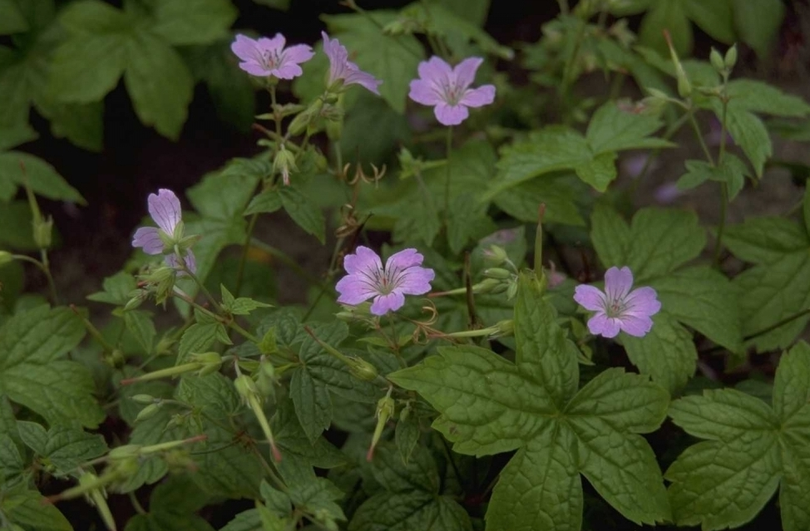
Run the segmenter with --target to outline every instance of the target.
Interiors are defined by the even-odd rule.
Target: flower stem
[[[450,162],[452,150],[453,131],[453,127],[449,126],[447,130],[446,145],[446,169],[445,192],[444,202],[445,216],[445,221],[449,222],[449,204],[450,192],[451,170],[451,166]]]
[[[258,213],[254,213],[250,219],[246,233],[246,237],[243,245],[237,272],[234,294],[235,297],[239,297],[244,275],[244,271],[250,246],[253,231],[258,218]]]
[[[720,216],[713,258],[714,267],[719,267],[722,248],[722,241],[727,215],[727,208],[729,201],[728,182],[721,182],[721,203]],[[722,97],[722,105],[721,136],[718,163],[722,164],[726,148],[727,109],[728,103],[728,99],[725,93]]]
[[[47,279],[53,304],[58,306],[58,298],[53,278],[50,272],[47,262],[47,255],[44,249],[40,252],[42,252],[45,262],[40,262],[40,261],[25,255],[12,255],[12,259],[27,262],[33,264],[43,272]]]
[[[711,166],[715,166],[715,162],[706,144],[702,134],[695,118],[693,109],[689,108],[687,111],[688,120],[689,120],[697,139],[699,142],[707,160],[711,165]]]

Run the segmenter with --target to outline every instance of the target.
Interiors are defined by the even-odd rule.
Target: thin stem
[[[236,283],[235,285],[234,296],[239,297],[244,275],[244,271],[249,251],[253,231],[258,218],[258,213],[254,213],[250,218],[246,234],[245,242],[244,242],[237,271]]]
[[[12,255],[12,259],[31,263],[41,270],[47,279],[52,300],[54,305],[58,305],[58,298],[53,278],[50,272],[49,267],[47,264],[47,254],[45,250],[41,250],[42,253],[46,262],[40,262],[40,261],[25,255]]]
[[[720,264],[720,257],[722,249],[722,240],[726,223],[727,211],[729,200],[728,182],[721,182],[721,203],[720,216],[713,258],[714,265],[719,268]],[[725,153],[726,147],[727,108],[728,104],[728,97],[724,94],[722,98],[723,107],[722,108],[721,131],[720,151],[719,152],[718,163],[722,164]]]
[[[559,86],[558,96],[561,102],[564,103],[567,111],[568,94],[570,85],[573,81],[572,77],[574,64],[579,53],[587,25],[586,21],[577,19],[580,24],[575,39],[575,43],[572,52],[567,59],[564,68],[562,81]],[[568,115],[566,112],[565,119],[568,122]]]
[[[275,130],[276,134],[280,137],[282,133],[281,132],[281,119],[278,112],[277,108],[276,87],[275,83],[270,85],[269,90],[271,98],[271,108],[274,116]]]
[[[133,507],[138,514],[143,515],[149,514],[147,512],[140,503],[137,498],[134,492],[129,492],[128,494]]]
[[[199,279],[184,263],[183,268],[184,272],[196,283],[200,290],[208,300],[215,309],[220,313],[224,313],[223,309],[219,303],[213,296],[210,292]],[[178,251],[177,253],[178,257],[180,254]]]
[[[709,163],[713,166],[715,166],[715,162],[713,157],[706,144],[702,134],[695,118],[694,114],[693,109],[689,108],[687,111],[687,115],[691,125],[695,133],[696,137],[700,144],[706,158]]]
[[[451,170],[451,166],[450,162],[452,150],[452,143],[453,127],[449,126],[447,130],[446,145],[446,169],[445,192],[444,202],[445,214],[445,220],[449,221],[449,204],[450,192]]]

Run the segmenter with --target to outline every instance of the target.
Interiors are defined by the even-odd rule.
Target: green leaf
[[[223,334],[228,335],[222,323],[217,322],[211,323],[196,323],[192,325],[184,332],[179,345],[177,361],[177,365],[189,362],[189,356],[192,354],[199,354],[209,351],[216,341]]]
[[[37,110],[51,122],[51,132],[57,138],[66,138],[75,145],[94,152],[99,152],[103,149],[104,107],[102,102],[94,102],[83,104],[66,104],[45,102],[43,97],[35,101]]]
[[[403,419],[400,413],[400,418],[396,425],[395,432],[395,442],[403,463],[407,464],[417,445],[421,434],[419,423],[413,414]]]
[[[238,514],[224,527],[219,530],[221,531],[264,531],[258,509],[249,509]]]
[[[761,119],[750,112],[734,105],[732,100],[728,105],[726,112],[726,124],[728,132],[742,149],[754,168],[758,178],[762,176],[765,162],[772,154],[772,144],[767,130]],[[718,120],[722,120],[722,107],[713,103],[713,107]]]
[[[180,475],[170,477],[166,482],[157,486],[152,493],[149,506],[149,513],[135,516],[128,521],[125,531],[213,531],[213,527],[194,513],[205,505],[207,498],[206,494],[193,484],[191,477]]]
[[[544,222],[580,226],[584,226],[585,222],[578,209],[576,202],[581,191],[573,175],[547,175],[540,179],[534,179],[517,186],[510,188],[496,197],[494,201],[499,208],[511,216],[521,221],[531,223],[538,223],[538,207],[541,203],[545,205]]]
[[[124,76],[126,86],[134,105],[135,110],[143,124],[154,127],[161,134],[173,140],[178,140],[187,117],[188,107],[192,99],[194,83],[191,74],[179,54],[159,39],[147,33],[135,35],[129,44],[127,67]]]
[[[599,154],[631,149],[645,149],[671,147],[675,146],[671,142],[650,136],[662,127],[663,123],[657,116],[645,114],[634,113],[622,110],[616,103],[611,101],[601,106],[592,116],[586,134],[586,140],[595,154]]]
[[[582,523],[583,497],[578,465],[574,452],[576,439],[571,430],[562,424],[547,427],[515,455],[501,472],[499,480],[493,491],[489,509],[486,515],[487,529],[498,530],[516,530],[553,529],[557,531],[580,531]]]
[[[780,217],[753,217],[746,219],[743,223],[728,226],[724,234],[723,243],[733,254],[742,260],[750,263],[763,265],[778,261],[788,254],[801,251],[810,247],[810,240],[804,227],[790,220]],[[805,201],[805,205],[810,205],[810,201]]]
[[[380,94],[391,107],[400,114],[404,113],[409,81],[416,76],[417,66],[424,56],[423,48],[417,39],[410,35],[393,36],[384,34],[380,28],[396,17],[396,12],[377,10],[370,13],[322,16],[328,27],[348,50],[358,66],[383,81],[379,88]]]
[[[349,526],[349,531],[376,531],[380,530],[405,531],[414,529],[434,531],[470,531],[472,527],[466,512],[451,498],[443,496],[436,497],[422,491],[400,493],[377,493],[362,504],[355,513]]]
[[[685,190],[694,188],[709,180],[728,183],[729,200],[733,200],[742,189],[745,181],[745,177],[750,175],[748,170],[744,163],[734,155],[726,154],[720,166],[715,167],[704,161],[690,160],[685,163],[687,173],[680,177],[676,184],[679,190]]]
[[[279,192],[275,189],[271,189],[263,192],[253,198],[248,205],[244,213],[245,216],[260,213],[272,213],[278,211],[283,206]]]
[[[313,235],[323,244],[325,241],[325,219],[321,210],[297,189],[290,186],[283,186],[278,192],[283,207],[293,220],[297,224],[308,233]]]
[[[549,523],[562,529],[578,529],[581,523],[582,491],[574,472],[582,472],[612,506],[635,523],[653,523],[672,518],[662,478],[651,448],[639,434],[656,430],[664,419],[669,397],[665,390],[639,375],[626,374],[620,368],[605,371],[576,393],[577,378],[576,349],[556,322],[554,312],[536,281],[524,274],[520,280],[514,321],[517,350],[514,364],[488,350],[469,346],[438,349],[438,355],[428,357],[418,365],[389,374],[388,378],[401,387],[419,392],[440,414],[432,425],[453,443],[456,452],[481,455],[518,449],[497,484],[486,515],[493,529],[534,529]],[[570,505],[561,505],[560,500],[570,500]]]
[[[642,338],[633,337],[626,334],[622,335],[621,341],[625,348],[631,363],[638,367],[641,373],[651,375],[654,381],[669,391],[673,393],[683,388],[694,374],[698,357],[691,333],[678,323],[676,319],[664,311],[652,317],[653,326],[650,332]]]
[[[231,380],[219,373],[214,373],[203,376],[184,375],[181,379],[176,392],[177,398],[205,411],[206,415],[218,419],[223,418],[234,417],[241,408],[241,401]]]
[[[309,440],[313,442],[320,437],[323,430],[330,426],[332,415],[332,406],[328,389],[314,380],[305,368],[297,368],[293,372],[290,384],[290,395],[295,405],[295,410],[302,427]]]
[[[777,376],[774,383],[773,400],[773,409],[778,417],[785,420],[789,419],[805,406],[810,398],[810,351],[810,347],[803,340],[781,357],[777,371]]]
[[[283,455],[282,462],[287,461],[294,463],[292,468],[300,471],[301,465],[311,471],[311,467],[330,468],[346,464],[346,459],[343,454],[323,438],[319,438],[314,444],[310,442],[297,417],[294,406],[291,400],[286,400],[279,407],[276,414],[270,422],[278,445]]]
[[[91,375],[84,366],[76,362],[60,359],[80,342],[85,333],[84,326],[80,318],[67,308],[50,309],[46,306],[40,306],[26,312],[20,313],[8,320],[0,329],[0,393],[40,414],[51,423],[66,423],[77,422],[83,426],[96,427],[105,415],[92,395],[95,389]]]
[[[157,23],[150,29],[169,43],[177,45],[206,44],[228,36],[228,29],[239,14],[229,0],[161,0],[152,2],[153,6],[153,15]]]
[[[759,399],[733,389],[724,389],[720,390],[704,390],[703,395],[686,397],[672,403],[669,414],[674,423],[692,435],[705,439],[727,442],[740,438],[750,431],[770,431],[778,429],[779,422],[771,407]]]
[[[617,171],[615,166],[616,154],[612,152],[607,152],[595,156],[586,162],[578,165],[574,168],[576,174],[581,180],[590,185],[595,189],[601,192],[606,191],[607,187],[617,176]]]
[[[741,40],[753,48],[761,60],[766,58],[777,36],[785,16],[785,7],[781,0],[758,0],[754,1],[744,0],[732,0],[735,25]]]
[[[657,0],[649,3],[649,10],[643,20],[639,35],[642,44],[653,47],[661,53],[667,53],[667,47],[663,35],[663,30],[668,30],[671,35],[674,47],[681,57],[690,55],[693,47],[693,31],[689,22],[691,20],[712,37],[717,40],[729,44],[733,42],[735,38],[731,0],[719,0],[709,3],[693,0]]]
[[[0,501],[0,509],[9,523],[18,525],[24,529],[35,529],[39,531],[73,531],[73,528],[69,522],[55,506],[46,502],[46,498],[37,491],[21,487],[17,487],[6,492]]]
[[[89,300],[111,304],[118,306],[125,306],[130,299],[129,293],[137,288],[136,281],[132,275],[122,271],[110,277],[105,278],[102,285],[104,291],[93,293],[86,298]]]
[[[0,210],[0,246],[6,249],[11,250],[16,249],[26,251],[37,251],[38,247],[33,239],[33,230],[20,231],[17,227],[31,227],[33,216],[29,205],[27,201],[13,201],[4,204]]]
[[[22,33],[29,30],[29,25],[21,9],[18,5],[15,0],[0,0],[0,35],[9,35],[17,33]]]
[[[810,114],[810,105],[800,97],[786,94],[777,88],[760,81],[748,79],[737,79],[728,83],[727,90],[730,98],[729,106],[738,109],[758,113],[787,117],[803,117]]]
[[[22,473],[25,467],[25,463],[18,447],[9,435],[4,432],[0,434],[0,485],[2,485],[8,480]]]
[[[154,340],[156,336],[156,329],[150,313],[145,311],[137,310],[131,310],[123,312],[123,317],[126,327],[133,335],[143,349],[145,354],[150,355],[153,351]]]
[[[39,158],[22,152],[11,151],[0,154],[0,201],[6,201],[14,197],[17,187],[24,187],[26,180],[35,194],[49,199],[69,201],[84,205],[86,202],[79,192],[69,185],[56,171],[52,166]]]
[[[477,240],[493,232],[496,227],[486,213],[488,206],[484,203],[477,203],[471,193],[454,196],[450,204],[448,219],[448,240],[452,254],[459,254],[470,240]]]

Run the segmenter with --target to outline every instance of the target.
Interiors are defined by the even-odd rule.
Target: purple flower
[[[597,313],[588,322],[588,328],[592,334],[612,338],[618,335],[620,330],[632,336],[643,337],[651,330],[653,323],[650,317],[660,310],[661,304],[657,299],[657,292],[652,287],[642,287],[631,291],[633,280],[632,273],[628,267],[621,268],[611,267],[605,274],[605,292],[588,285],[580,285],[575,288],[574,300],[586,309]]]
[[[178,197],[169,189],[159,189],[158,194],[149,194],[148,199],[148,208],[150,215],[159,228],[151,227],[144,227],[138,228],[134,235],[132,242],[133,247],[142,248],[145,253],[152,255],[163,254],[168,242],[176,241],[181,238],[183,234],[177,234],[177,229],[181,222],[182,214],[181,206]],[[196,272],[196,262],[193,254],[189,248],[186,252],[185,263],[192,272]],[[166,255],[166,263],[172,267],[178,267],[178,260],[174,253]]]
[[[338,39],[330,39],[326,33],[322,31],[322,35],[324,46],[324,50],[330,61],[330,67],[328,84],[331,88],[337,81],[342,80],[344,86],[358,84],[379,96],[378,86],[383,82],[375,78],[371,74],[361,71],[356,64],[348,60],[348,53],[345,47],[339,43]]]
[[[238,66],[251,75],[262,77],[273,76],[279,79],[292,79],[302,74],[302,70],[299,64],[310,60],[314,53],[309,45],[296,45],[285,48],[285,37],[279,33],[273,39],[262,37],[257,40],[241,35],[237,35],[235,40],[231,45],[231,49],[242,61]]]
[[[473,83],[477,69],[484,62],[482,58],[475,57],[467,58],[453,68],[441,58],[434,56],[429,61],[419,63],[418,71],[420,79],[411,80],[409,97],[416,102],[425,105],[434,106],[434,114],[440,123],[447,126],[458,125],[468,117],[468,107],[479,107],[490,104],[494,101],[495,89],[494,85],[486,85],[473,89],[468,87]]]
[[[342,304],[357,305],[369,299],[374,299],[370,309],[372,314],[381,316],[390,311],[396,311],[404,305],[404,295],[421,295],[431,291],[430,283],[436,275],[432,269],[420,267],[424,257],[414,249],[406,249],[392,255],[387,261],[384,269],[380,258],[375,252],[365,246],[359,246],[354,254],[347,255],[344,260],[344,266],[348,274],[337,283],[336,288],[340,295],[337,301]]]

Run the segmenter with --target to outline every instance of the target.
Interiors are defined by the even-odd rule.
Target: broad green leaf
[[[773,408],[777,416],[784,420],[788,420],[807,404],[810,399],[810,346],[802,341],[781,357],[777,371],[777,376],[774,383],[773,402]]]
[[[486,21],[490,6],[490,0],[475,0],[471,2],[458,0],[435,0],[436,4],[443,6],[447,10],[477,26],[482,27]]]
[[[691,333],[666,312],[661,312],[652,317],[653,326],[650,332],[642,338],[634,337],[626,334],[622,335],[621,341],[626,350],[629,360],[639,369],[642,374],[650,374],[653,380],[666,389],[674,393],[683,388],[694,374],[698,357]]]
[[[10,435],[10,433],[0,432],[0,485],[2,485],[8,480],[22,473],[25,467],[25,463],[19,449]]]
[[[700,525],[707,531],[742,525],[752,519],[772,496],[778,486],[780,474],[780,462],[778,438],[773,431],[747,431],[744,435],[725,442],[714,441],[702,442],[687,448],[669,468],[664,476],[672,482],[669,491],[674,520],[677,525]]]
[[[575,353],[576,348],[556,321],[556,312],[551,304],[545,299],[534,275],[525,274],[520,275],[517,300],[515,306],[514,332],[517,351],[515,361],[520,372],[530,377],[549,392],[557,409],[561,409],[577,392],[579,381],[579,368]]]
[[[104,122],[103,121],[104,107],[102,102],[94,102],[83,104],[68,104],[45,102],[46,97],[41,97],[35,101],[36,109],[50,121],[52,134],[57,138],[66,138],[72,143],[89,151],[100,152],[103,147]]]
[[[771,408],[763,401],[733,389],[723,389],[721,390],[705,390],[702,396],[685,397],[674,402],[670,407],[669,414],[673,422],[692,435],[705,439],[727,442],[738,438],[750,431],[766,431],[778,429],[778,420]]]
[[[245,216],[260,213],[272,213],[277,211],[283,207],[279,191],[274,189],[265,191],[253,198],[248,205],[244,213]]]
[[[267,507],[275,512],[280,516],[286,515],[292,510],[291,501],[288,495],[274,488],[265,480],[263,480],[260,486],[261,495],[264,500]]]
[[[362,14],[332,15],[321,17],[330,29],[346,48],[359,67],[383,81],[379,88],[380,94],[391,107],[400,114],[404,113],[409,81],[415,77],[418,64],[424,57],[424,51],[418,40],[410,35],[393,36],[384,34],[378,24],[384,25],[396,17],[396,12],[380,10]]]
[[[414,491],[399,493],[377,493],[362,504],[355,513],[349,526],[349,531],[406,531],[418,529],[428,531],[468,531],[472,529],[467,513],[452,499],[443,496],[435,497],[423,491]]]
[[[90,434],[79,429],[57,426],[51,428],[47,434],[47,438],[41,456],[47,458],[48,463],[54,467],[58,474],[67,474],[76,470],[76,468],[91,460],[101,456],[107,452],[107,446],[101,435],[95,434]]]
[[[23,12],[15,0],[0,0],[0,35],[8,35],[25,32],[30,28]]]
[[[293,372],[290,384],[290,395],[295,405],[296,412],[302,427],[311,443],[319,438],[323,430],[330,426],[332,414],[332,407],[328,389],[314,380],[305,368],[297,368]]]
[[[582,522],[583,498],[578,464],[574,456],[576,438],[565,424],[545,427],[538,437],[529,442],[526,447],[520,449],[503,470],[493,492],[486,518],[487,530],[533,531],[537,529],[553,529],[557,531],[580,531]]]
[[[617,176],[617,171],[615,166],[616,154],[612,152],[607,152],[596,155],[588,161],[578,165],[574,169],[576,174],[581,180],[590,185],[595,189],[601,192],[606,191],[607,187]]]
[[[93,293],[86,298],[89,300],[111,304],[118,306],[125,306],[130,299],[129,293],[136,289],[137,285],[135,279],[132,275],[122,271],[110,277],[105,278],[102,285],[104,291]]]
[[[470,240],[477,240],[493,232],[496,228],[493,222],[487,215],[487,205],[483,203],[476,203],[473,193],[467,193],[454,196],[450,204],[448,219],[448,240],[452,254],[459,254]]]
[[[17,421],[17,431],[20,438],[26,446],[38,454],[44,455],[48,437],[46,429],[39,423],[28,421]]]
[[[240,399],[231,380],[219,373],[213,373],[205,376],[184,375],[181,379],[176,392],[177,398],[194,406],[201,409],[208,416],[219,419],[233,417],[237,414],[241,407]]]
[[[601,202],[595,205],[591,218],[591,237],[592,243],[604,267],[622,267],[627,264],[627,259],[633,238],[630,227],[614,209]]]
[[[421,434],[419,423],[412,412],[407,418],[403,418],[402,413],[400,413],[400,417],[396,425],[395,432],[395,442],[403,463],[407,464],[417,445]]]
[[[726,114],[726,124],[729,134],[733,137],[736,144],[740,146],[752,165],[758,178],[762,176],[766,160],[772,156],[772,144],[767,130],[761,119],[747,110],[734,104],[734,99],[728,103]],[[722,120],[722,107],[713,102],[712,105],[718,120]]]
[[[297,224],[308,233],[313,235],[323,244],[325,241],[325,219],[321,210],[297,189],[291,186],[284,186],[278,190],[281,203],[285,210],[295,222]]]
[[[507,190],[496,197],[494,201],[499,208],[511,216],[523,222],[534,223],[538,222],[538,205],[545,204],[544,222],[580,226],[584,226],[585,222],[577,207],[577,200],[581,191],[580,187],[576,186],[573,175],[547,175],[542,178],[534,179]]]
[[[440,484],[439,473],[432,455],[425,447],[420,447],[414,452],[413,457],[408,463],[403,463],[395,449],[389,445],[381,444],[375,451],[371,471],[376,481],[385,489],[390,492],[405,492],[417,490],[435,494],[439,492]]]
[[[490,531],[532,529],[549,521],[563,529],[577,529],[581,519],[582,488],[572,476],[574,470],[583,473],[605,499],[625,517],[637,523],[653,523],[670,519],[670,508],[654,453],[640,434],[656,430],[664,419],[669,394],[640,375],[628,375],[616,368],[600,375],[576,393],[576,350],[555,322],[553,310],[543,299],[542,288],[524,274],[520,281],[515,311],[516,365],[479,347],[438,348],[438,355],[429,356],[418,365],[389,374],[388,378],[402,387],[419,392],[440,414],[432,425],[453,443],[456,452],[481,455],[519,449],[500,479],[504,486],[496,485],[488,510],[497,523],[487,525]],[[560,499],[570,500],[573,505],[560,507]]]
[[[256,509],[249,509],[238,514],[225,526],[220,529],[220,531],[264,531],[260,517],[259,511]]]
[[[663,122],[655,115],[631,113],[623,110],[614,102],[608,102],[595,111],[589,123],[586,135],[586,140],[595,154],[599,154],[631,149],[642,149],[672,147],[672,143],[662,139],[655,138],[650,136],[663,126]]]
[[[9,523],[18,525],[24,529],[35,529],[39,531],[73,531],[72,525],[53,504],[46,503],[46,498],[35,490],[29,490],[24,486],[18,486],[6,492],[0,501],[0,509]]]
[[[38,247],[33,238],[33,230],[19,230],[19,227],[32,227],[33,216],[28,202],[20,200],[4,203],[0,209],[0,246],[7,250],[37,251]],[[10,191],[14,194],[16,187]]]
[[[432,425],[454,444],[454,451],[477,456],[504,452],[519,448],[537,432],[553,413],[554,407],[550,394],[532,379],[521,374],[516,366],[491,352],[477,347],[440,347],[437,355],[429,357],[419,365],[390,374],[388,378],[406,389],[416,390],[442,414]]]
[[[291,400],[285,400],[279,407],[271,422],[272,429],[278,446],[282,454],[282,464],[286,461],[294,463],[291,468],[300,472],[302,467],[311,472],[311,467],[325,468],[327,469],[346,464],[346,458],[342,453],[323,438],[319,438],[312,444],[300,424]]]
[[[168,42],[175,45],[206,44],[227,36],[227,30],[235,20],[238,13],[229,0],[160,0],[152,2],[154,17],[157,23],[150,29]]]
[[[218,322],[212,323],[196,323],[192,325],[184,332],[180,342],[178,351],[177,364],[188,363],[190,354],[200,354],[209,351],[214,344],[223,333],[227,335],[224,325]]]
[[[147,33],[139,33],[128,43],[127,66],[124,75],[125,84],[132,100],[134,108],[142,123],[148,126],[154,126],[159,133],[173,140],[178,140],[187,117],[188,106],[193,96],[193,77],[178,53],[161,40]]]
[[[745,110],[755,113],[767,114],[786,117],[803,117],[810,114],[810,105],[800,97],[784,93],[779,89],[764,82],[748,79],[738,79],[729,82],[727,88],[730,99],[729,106],[738,109]]]
[[[728,226],[723,236],[723,244],[736,256],[741,260],[755,264],[766,264],[778,261],[788,254],[801,251],[810,247],[810,240],[805,229],[797,223],[781,217],[754,217],[746,219],[743,223]]]
[[[397,145],[409,145],[412,141],[412,133],[407,118],[393,109],[385,100],[367,91],[358,91],[355,103],[347,111],[340,139],[340,145],[343,155],[343,160],[366,164],[384,164],[393,153]]]
[[[68,423],[75,422],[88,427],[95,427],[105,416],[92,394],[95,388],[91,375],[84,366],[76,362],[60,359],[80,342],[85,333],[84,326],[79,317],[67,308],[57,308],[52,310],[46,306],[41,306],[13,316],[0,329],[0,393],[40,414],[51,423]]]
[[[650,10],[643,19],[638,38],[643,44],[654,47],[661,53],[667,53],[667,47],[663,35],[663,30],[668,30],[671,35],[674,47],[680,56],[687,56],[691,53],[693,45],[693,32],[690,20],[715,39],[731,45],[735,38],[733,23],[732,0],[719,0],[708,3],[697,0],[658,0],[646,3]],[[637,11],[630,8],[629,12]]]
[[[643,282],[655,277],[667,275],[681,265],[697,257],[706,245],[705,231],[700,227],[697,215],[693,212],[671,209],[643,208],[634,215],[631,225],[631,246],[626,257],[626,264],[632,269],[636,282]]]
[[[226,430],[212,423],[204,423],[204,431],[208,438],[206,450],[220,449],[216,451],[200,452],[193,458],[199,470],[191,477],[194,481],[204,492],[213,497],[222,497],[232,499],[258,497],[259,487],[263,474],[262,463],[254,452],[242,445],[233,445],[234,437],[237,433]],[[260,449],[266,451],[266,445],[259,445]]]
[[[123,317],[127,330],[129,330],[144,350],[143,353],[148,355],[152,353],[153,349],[154,340],[157,334],[151,313],[140,310],[130,310],[123,312]]]
[[[729,200],[733,200],[742,189],[745,181],[745,177],[749,175],[749,171],[743,162],[734,155],[726,154],[720,166],[713,166],[704,161],[692,160],[686,161],[685,165],[687,173],[681,176],[676,184],[679,190],[686,190],[694,188],[709,180],[727,183],[728,187]]]
[[[732,0],[733,6],[735,26],[741,40],[751,46],[756,52],[761,60],[766,58],[777,36],[785,15],[785,6],[781,0]]]
[[[84,198],[60,176],[51,165],[39,158],[22,152],[11,151],[0,154],[0,201],[6,201],[14,197],[18,187],[24,187],[26,180],[35,194],[50,199],[68,201],[86,205]]]
[[[129,520],[124,531],[213,531],[213,527],[202,518],[194,513],[205,505],[207,498],[206,494],[193,484],[189,476],[178,475],[171,477],[165,482],[157,486],[151,494],[149,506],[149,513],[137,515]]]

